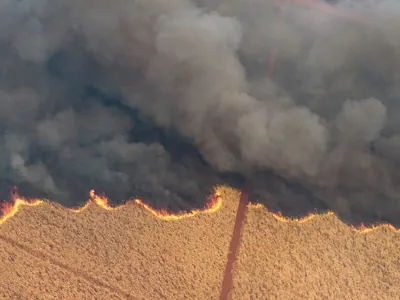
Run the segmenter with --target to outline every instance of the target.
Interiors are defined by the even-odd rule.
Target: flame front
[[[0,210],[2,214],[0,218],[0,224],[1,224],[5,223],[8,219],[12,218],[20,209],[23,206],[38,206],[44,202],[44,201],[36,199],[34,200],[25,199],[25,198],[19,196],[15,187],[14,187],[11,192],[12,196],[13,204],[7,203],[6,202],[1,205],[1,210]]]
[[[223,201],[219,188],[214,188],[214,195],[209,198],[209,200],[204,209],[198,209],[176,213],[170,213],[165,210],[157,210],[153,208],[139,199],[135,199],[133,202],[157,218],[166,221],[173,221],[193,217],[200,214],[211,214],[216,212],[222,207]],[[4,202],[1,208],[0,225],[4,223],[11,218],[24,206],[38,206],[47,202],[39,199],[29,199],[19,196],[15,188],[12,192],[13,204],[5,203]],[[82,207],[70,209],[69,210],[75,213],[80,213],[87,209],[90,205],[94,204],[103,209],[109,211],[118,210],[125,206],[123,205],[113,207],[109,205],[109,202],[107,197],[103,195],[97,195],[93,189],[89,192],[90,198]],[[280,213],[274,213],[270,212],[277,221],[286,223],[291,222],[304,223],[309,221],[315,217],[327,215],[334,215],[334,212],[330,211],[323,214],[314,214],[312,213],[302,218],[289,218],[284,216]],[[390,224],[384,223],[382,224],[375,224],[369,227],[362,224],[359,227],[349,226],[358,233],[368,233],[381,228],[386,228],[396,232],[400,233],[400,229]],[[253,209],[266,208],[261,203],[249,203],[249,208]]]
[[[170,213],[165,210],[155,210],[149,205],[138,199],[133,200],[135,203],[158,218],[166,221],[179,220],[195,216],[202,213],[209,214],[217,212],[222,207],[222,200],[220,192],[215,188],[214,193],[204,209],[200,209],[177,213]],[[13,188],[12,195],[13,203],[11,204],[4,202],[1,209],[0,224],[4,223],[15,215],[19,211],[22,206],[38,206],[46,202],[39,199],[32,199],[34,200],[27,199],[18,195],[16,188]],[[97,195],[93,189],[89,193],[90,199],[81,207],[68,209],[75,213],[80,213],[84,211],[92,204],[96,205],[107,211],[118,210],[125,206],[123,205],[113,207],[109,205],[109,202],[107,197],[103,195]]]
[[[90,198],[89,199],[85,204],[84,206],[70,209],[72,212],[77,213],[83,212],[85,210],[89,207],[89,205],[93,203],[104,209],[108,211],[119,209],[123,207],[123,205],[115,207],[110,206],[108,203],[108,199],[106,196],[102,196],[96,195],[94,190],[92,188],[89,193]]]
[[[301,218],[292,218],[283,216],[282,213],[274,213],[270,212],[274,218],[278,221],[286,223],[292,222],[303,223],[307,222],[316,217],[328,216],[335,215],[335,213],[331,211],[322,214],[316,213],[311,213]],[[387,223],[375,224],[367,228],[362,222],[361,225],[357,227],[355,226],[349,226],[350,228],[359,233],[368,233],[376,230],[382,228],[386,228],[398,233],[400,233],[400,228],[397,228],[392,225]],[[263,208],[267,209],[265,206],[259,203],[250,203],[248,208],[254,209],[258,209]]]
[[[194,210],[178,213],[173,214],[169,213],[165,210],[155,210],[150,206],[139,199],[136,199],[135,202],[136,203],[148,211],[153,215],[160,219],[165,220],[180,220],[185,218],[192,217],[201,213],[209,214],[214,213],[218,211],[222,205],[222,198],[220,192],[216,189],[214,194],[215,195],[211,197],[211,201],[206,205],[205,209],[201,210],[200,209]]]

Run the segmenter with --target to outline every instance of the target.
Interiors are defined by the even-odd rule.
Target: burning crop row
[[[160,210],[156,210],[141,200],[137,199],[126,202],[128,203],[132,202],[141,207],[158,219],[168,221],[174,221],[192,217],[201,214],[209,214],[216,213],[223,206],[223,200],[220,188],[215,188],[214,195],[210,197],[206,205],[203,209],[196,209],[188,211],[184,211],[179,213],[171,213],[164,209]],[[24,206],[38,206],[47,202],[45,200],[35,199],[29,199],[18,195],[16,188],[12,190],[12,204],[4,202],[1,209],[2,215],[0,218],[0,224],[3,224],[14,216]],[[82,207],[68,209],[75,213],[80,213],[87,209],[91,204],[95,204],[105,210],[118,210],[124,207],[124,205],[116,206],[114,207],[110,205],[107,197],[102,195],[97,195],[94,190],[90,190],[90,199]],[[275,213],[271,212],[272,216],[278,221],[287,223],[292,222],[305,223],[318,216],[331,215],[336,215],[331,211],[322,214],[312,213],[300,218],[289,218],[284,216],[280,213]],[[360,233],[368,233],[383,227],[391,230],[400,233],[400,229],[386,223],[379,224],[375,224],[369,227],[362,224],[359,226],[349,226],[354,230]],[[265,208],[262,204],[256,203],[250,203],[249,208],[254,209]]]
[[[217,212],[222,205],[222,198],[218,189],[215,189],[214,194],[210,198],[204,209],[198,209],[176,213],[171,213],[164,209],[160,210],[153,209],[151,206],[138,199],[132,201],[128,201],[127,203],[132,202],[140,206],[159,219],[168,221],[184,219],[190,217],[200,214],[209,214]],[[38,206],[46,202],[45,200],[35,199],[31,199],[19,196],[19,195],[15,187],[12,191],[12,197],[13,203],[11,204],[6,202],[2,204],[1,211],[0,224],[2,224],[13,217],[23,206]],[[102,195],[97,195],[94,190],[91,190],[89,194],[90,196],[89,200],[81,207],[69,209],[75,213],[80,213],[87,209],[89,205],[94,204],[108,211],[121,209],[124,205],[114,207],[110,205],[107,197]]]
[[[272,213],[271,211],[273,217],[277,220],[281,222],[288,223],[290,222],[305,223],[316,217],[328,216],[335,215],[335,212],[329,211],[323,214],[317,213],[311,213],[303,217],[299,218],[291,218],[283,216],[282,213]],[[381,223],[373,224],[371,227],[365,226],[362,222],[360,226],[349,226],[354,230],[359,233],[368,233],[376,230],[382,228],[387,228],[395,232],[400,233],[400,229],[390,224],[386,223]],[[248,208],[257,209],[264,208],[266,207],[259,203],[250,203]]]

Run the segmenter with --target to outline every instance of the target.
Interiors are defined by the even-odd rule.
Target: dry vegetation
[[[234,226],[235,210],[225,206],[218,212],[210,215],[201,214],[194,217],[177,221],[166,221],[158,220],[140,207],[132,203],[119,210],[107,211],[93,205],[83,212],[76,214],[58,205],[46,204],[35,207],[25,207],[14,217],[0,227],[0,248],[2,252],[0,266],[2,272],[6,267],[7,275],[0,278],[0,299],[34,299],[33,295],[40,299],[218,299],[230,240],[230,233]]]
[[[22,209],[18,214],[0,227],[0,268],[5,275],[0,278],[0,299],[195,299],[218,299],[239,195],[230,189],[223,189],[224,205],[219,212],[209,215],[202,214],[191,218],[178,221],[160,221],[133,203],[115,211],[106,211],[96,206],[91,206],[84,212],[77,214],[57,205],[49,204]],[[278,221],[263,208],[249,210],[234,278],[233,299],[398,299],[400,283],[400,234],[383,228],[368,234],[361,234],[352,230],[334,216],[319,216],[303,224],[293,222],[285,223]]]
[[[380,228],[372,232],[365,234],[357,232],[343,223],[334,215],[320,215],[304,223],[292,222],[285,223],[277,220],[264,208],[250,209],[248,213],[235,275],[233,299],[361,299],[399,299],[400,289],[400,234],[386,228]]]

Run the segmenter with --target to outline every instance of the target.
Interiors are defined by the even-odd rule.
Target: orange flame
[[[165,210],[157,210],[153,208],[139,199],[135,199],[134,202],[154,216],[159,219],[167,221],[173,221],[193,217],[199,214],[211,214],[217,212],[222,206],[223,202],[220,191],[216,187],[214,190],[214,194],[209,200],[204,209],[199,209],[177,213],[170,213]],[[10,219],[24,206],[30,206],[28,207],[38,206],[47,202],[39,199],[29,199],[19,196],[15,187],[12,191],[13,204],[3,203],[1,208],[0,225],[3,224]],[[87,209],[89,205],[94,204],[108,211],[121,209],[124,205],[113,207],[109,205],[107,197],[96,195],[94,189],[89,192],[90,198],[82,207],[70,209],[69,210],[75,213],[80,213]],[[287,223],[291,222],[304,223],[309,221],[315,217],[335,215],[333,211],[330,211],[323,214],[317,214],[313,213],[301,218],[291,218],[283,216],[281,213],[271,213],[274,218],[278,221]],[[354,226],[350,226],[351,228],[359,233],[368,233],[381,228],[386,228],[396,232],[400,233],[400,228],[397,228],[390,224],[386,223],[379,224],[375,224],[369,227],[362,224],[358,227]],[[249,203],[248,207],[253,209],[266,208],[265,206],[259,203]]]
[[[222,205],[222,198],[219,191],[216,189],[213,197],[211,197],[210,202],[206,205],[205,209],[201,210],[197,209],[197,210],[186,211],[181,213],[171,214],[165,210],[161,210],[157,211],[152,208],[147,204],[143,203],[141,200],[137,199],[135,201],[136,203],[148,211],[159,219],[166,220],[178,220],[190,217],[192,217],[201,213],[208,214],[214,213],[219,210]]]
[[[15,216],[15,215],[21,207],[22,206],[37,206],[43,203],[43,201],[41,200],[27,200],[23,198],[16,198],[14,199],[13,200],[14,204],[4,203],[3,202],[1,210],[2,214],[0,218],[0,225],[4,223],[9,219],[10,219]]]
[[[204,209],[193,210],[179,213],[172,214],[164,210],[155,210],[149,205],[138,199],[135,199],[134,202],[158,218],[164,220],[177,220],[192,217],[201,213],[211,214],[217,212],[222,205],[222,198],[220,193],[216,187],[213,197],[210,197],[210,201]],[[38,206],[46,202],[45,201],[37,199],[30,200],[18,195],[16,188],[13,188],[12,193],[13,204],[5,203],[2,206],[0,220],[0,224],[4,223],[15,215],[19,211],[22,206]],[[69,209],[71,211],[75,213],[80,213],[87,209],[91,204],[95,204],[103,209],[108,211],[121,209],[124,205],[113,207],[109,205],[107,196],[96,195],[94,190],[89,191],[90,199],[81,207]]]
[[[292,218],[283,216],[282,213],[271,213],[274,218],[279,221],[287,223],[291,222],[304,223],[309,221],[315,217],[324,216],[328,216],[335,215],[335,213],[331,211],[321,214],[315,213],[311,213],[301,218]],[[373,224],[372,226],[368,227],[361,223],[361,225],[357,227],[358,226],[350,226],[353,230],[359,233],[363,233],[363,234],[371,232],[381,228],[386,228],[391,230],[397,233],[400,233],[400,228],[397,228],[392,225],[387,223],[383,223]],[[250,202],[249,208],[256,209],[263,208],[267,209],[265,206],[259,203],[255,204]]]
[[[365,226],[362,222],[361,225],[358,227],[356,227],[352,226],[353,229],[358,232],[363,234],[371,232],[381,228],[386,228],[395,232],[400,233],[400,228],[397,228],[390,224],[386,223],[375,224],[370,227]]]
[[[19,210],[22,206],[38,206],[44,202],[41,200],[31,200],[20,197],[16,191],[15,187],[12,191],[12,194],[13,204],[7,203],[3,203],[1,209],[2,214],[0,218],[0,224],[1,224],[5,223],[8,219],[12,218]]]
[[[123,207],[125,205],[116,206],[118,207],[113,207],[108,204],[108,199],[107,197],[103,195],[103,196],[96,195],[94,190],[92,188],[89,193],[90,198],[89,199],[85,204],[84,206],[70,209],[73,213],[78,213],[82,212],[88,208],[91,203],[95,204],[104,209],[108,211],[119,209]]]

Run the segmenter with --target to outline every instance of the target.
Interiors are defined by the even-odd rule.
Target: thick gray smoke
[[[395,222],[400,212],[400,126],[399,119],[400,5],[395,1],[342,1],[334,5],[359,14],[365,22],[358,22],[295,4],[280,5],[272,0],[67,0],[38,0],[28,1],[0,0],[0,126],[1,130],[0,175],[5,187],[15,184],[29,193],[38,193],[70,205],[84,200],[88,189],[94,188],[116,197],[140,196],[146,200],[157,199],[160,205],[183,208],[188,205],[200,205],[212,185],[222,181],[222,172],[239,173],[253,185],[252,200],[265,201],[271,206],[286,207],[329,208],[348,219],[362,218]],[[276,55],[274,78],[268,77],[269,59]]]

